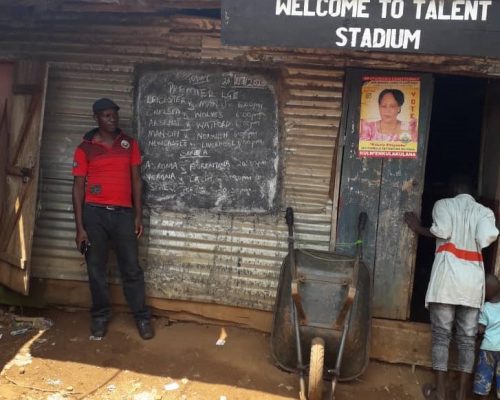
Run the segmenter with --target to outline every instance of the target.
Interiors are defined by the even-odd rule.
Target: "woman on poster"
[[[400,113],[405,100],[403,92],[398,89],[387,88],[381,91],[378,97],[378,104],[380,119],[375,121],[369,121],[362,119],[360,122],[360,140],[365,141],[399,141],[408,143],[417,141],[417,122],[414,118],[407,121],[402,121],[397,118]]]

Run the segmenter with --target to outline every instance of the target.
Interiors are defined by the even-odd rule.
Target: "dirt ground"
[[[250,330],[231,327],[225,328],[227,335],[225,346],[215,346],[222,327],[192,323],[170,322],[164,318],[155,318],[156,338],[144,342],[138,335],[130,315],[125,313],[116,314],[110,325],[108,335],[101,341],[89,341],[88,314],[82,310],[70,312],[58,310],[25,311],[24,315],[34,315],[52,320],[54,325],[46,331],[33,328],[23,334],[12,336],[11,332],[23,326],[12,326],[12,314],[21,315],[21,310],[0,310],[0,399],[17,400],[103,399],[130,400],[245,400],[254,399],[265,400],[298,399],[298,375],[284,372],[275,367],[270,352],[268,335]],[[336,399],[404,400],[421,399],[420,385],[431,377],[429,371],[406,366],[382,364],[372,361],[364,375],[356,381],[338,386]]]

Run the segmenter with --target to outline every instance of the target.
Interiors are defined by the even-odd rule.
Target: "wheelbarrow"
[[[271,342],[273,356],[279,367],[285,370],[299,373],[300,381],[300,400],[320,400],[322,396],[324,379],[331,379],[331,389],[329,399],[333,400],[337,382],[355,379],[363,373],[369,362],[369,345],[371,329],[371,297],[372,288],[370,271],[362,261],[362,240],[367,218],[366,212],[360,214],[358,224],[358,239],[355,244],[355,252],[351,255],[344,255],[333,252],[301,249],[294,249],[293,208],[287,208],[286,217],[289,232],[288,245],[288,254],[282,264],[273,318]],[[306,393],[305,376],[308,370],[308,389]]]

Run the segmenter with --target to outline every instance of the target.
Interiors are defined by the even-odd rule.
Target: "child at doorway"
[[[500,283],[497,277],[493,275],[487,275],[486,279],[485,292],[486,301],[482,307],[480,312],[478,333],[484,335],[481,345],[475,374],[474,385],[474,391],[478,399],[487,399],[492,386],[493,378],[496,377],[496,397],[500,399]]]

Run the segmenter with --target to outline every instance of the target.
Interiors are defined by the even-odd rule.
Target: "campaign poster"
[[[419,77],[403,76],[364,76],[362,85],[359,132],[359,157],[364,158],[416,158],[418,147],[418,126],[420,102],[420,91],[421,83]]]

